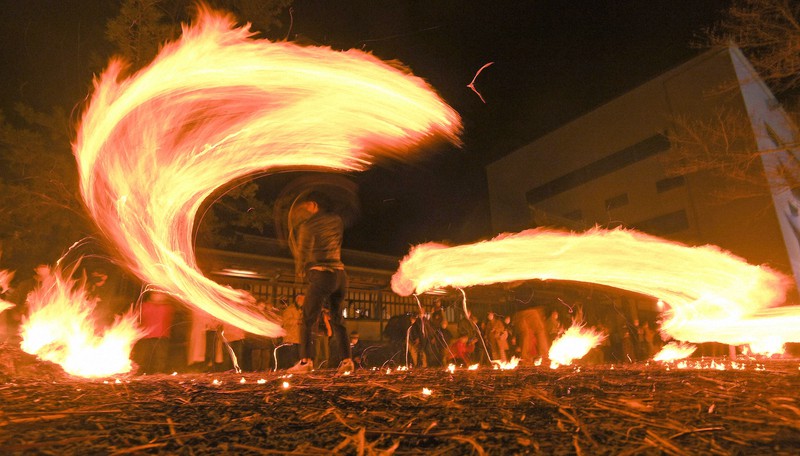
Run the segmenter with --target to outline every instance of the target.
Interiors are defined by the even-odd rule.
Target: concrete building
[[[487,168],[492,225],[495,232],[517,231],[536,226],[555,226],[579,231],[597,225],[604,227],[625,226],[692,245],[715,244],[756,264],[767,264],[800,280],[800,244],[798,240],[798,201],[790,175],[800,175],[796,151],[790,147],[796,143],[796,131],[773,95],[737,48],[710,50],[547,134],[491,164]],[[745,184],[704,172],[671,175],[665,160],[674,150],[668,134],[676,127],[676,119],[712,119],[721,112],[738,113],[750,129],[742,141],[734,145],[738,150],[763,151],[761,164],[767,172],[768,185]],[[740,199],[721,198],[719,193],[735,184]]]

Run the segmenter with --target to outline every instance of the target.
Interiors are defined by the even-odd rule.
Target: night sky
[[[520,146],[704,51],[692,45],[705,27],[712,25],[729,2],[715,0],[688,2],[660,0],[636,1],[524,1],[516,0],[357,1],[298,0],[294,3],[292,29],[287,12],[281,33],[290,39],[342,49],[360,48],[383,58],[400,60],[417,75],[427,80],[464,119],[463,148],[442,147],[425,151],[427,159],[415,164],[388,164],[353,177],[361,187],[362,217],[346,234],[345,247],[402,256],[410,245],[427,241],[470,242],[491,236],[484,166]],[[109,49],[102,36],[106,19],[116,13],[116,2],[104,0],[4,0],[0,25],[0,61],[2,68],[0,107],[5,111],[20,100],[43,110],[54,104],[72,108],[80,104],[89,91],[92,71]],[[475,84],[487,103],[466,87],[481,66],[494,62],[479,75]]]

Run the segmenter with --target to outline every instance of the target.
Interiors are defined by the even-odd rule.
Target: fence
[[[353,320],[376,321],[380,323],[381,332],[386,321],[393,316],[408,313],[418,313],[421,304],[426,312],[430,312],[433,308],[434,296],[424,295],[417,298],[413,296],[400,296],[387,289],[370,289],[350,288],[347,294],[343,314],[346,320]],[[302,288],[290,282],[225,277],[220,283],[248,291],[257,299],[266,299],[279,307],[294,300],[296,295],[302,293]],[[450,322],[459,319],[461,314],[460,305],[450,305],[445,308],[445,316]]]

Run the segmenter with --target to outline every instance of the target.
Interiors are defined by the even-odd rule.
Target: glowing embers
[[[503,370],[511,370],[516,369],[519,363],[520,359],[514,356],[508,361],[494,361],[494,359],[492,363],[494,369]]]
[[[199,16],[191,27],[185,27],[181,40],[165,46],[152,64],[127,79],[122,75],[125,64],[115,60],[95,83],[95,91],[82,119],[73,149],[78,163],[82,196],[94,220],[115,246],[126,267],[146,283],[152,284],[173,296],[247,332],[269,336],[282,335],[281,327],[248,307],[252,298],[245,292],[224,287],[204,277],[197,266],[193,246],[194,221],[201,203],[217,189],[248,175],[289,168],[341,170],[360,170],[370,165],[378,156],[407,157],[422,143],[438,139],[457,142],[461,128],[459,115],[442,101],[424,81],[363,51],[336,52],[331,49],[252,39],[248,29],[235,27],[236,19],[199,6]]]
[[[102,377],[110,375],[129,372],[132,367],[129,357],[133,345],[141,336],[133,315],[129,314],[119,319],[111,326],[105,329],[97,327],[92,317],[95,301],[87,297],[86,291],[72,280],[63,280],[58,271],[43,280],[42,285],[28,295],[29,315],[23,319],[20,333],[22,338],[21,349],[42,359],[59,364],[66,372],[72,375],[84,377]]]
[[[582,358],[593,348],[600,344],[607,336],[607,335],[592,328],[577,324],[573,324],[570,328],[565,331],[563,335],[554,341],[549,351],[549,357],[551,361],[551,368],[555,368],[561,365],[570,365],[573,360]]]

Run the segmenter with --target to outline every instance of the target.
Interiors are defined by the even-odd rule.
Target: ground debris
[[[761,363],[762,368],[739,370],[668,369],[653,365],[559,367],[523,366],[511,371],[423,369],[404,371],[358,371],[346,376],[323,370],[306,375],[286,376],[284,372],[158,375],[87,380],[49,373],[37,379],[28,368],[23,376],[13,378],[7,371],[0,387],[0,454],[280,454],[311,455],[336,453],[359,455],[487,454],[794,454],[800,441],[800,399],[793,397],[800,384],[797,359]]]

